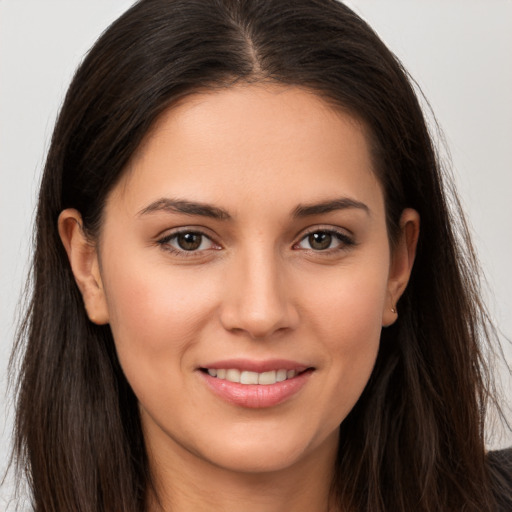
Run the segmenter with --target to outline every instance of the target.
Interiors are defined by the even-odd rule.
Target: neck
[[[154,491],[149,494],[147,512],[210,512],[222,510],[224,512],[276,512],[333,512],[334,508],[330,507],[330,490],[335,464],[337,441],[337,432],[327,440],[323,444],[291,466],[271,472],[239,472],[217,466],[176,445],[167,453],[159,449],[158,453],[148,448],[154,485]]]

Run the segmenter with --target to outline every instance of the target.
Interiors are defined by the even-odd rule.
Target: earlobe
[[[397,304],[409,281],[415,258],[420,228],[420,216],[416,210],[408,208],[403,211],[400,220],[400,236],[391,256],[391,260],[390,271],[388,281],[388,295],[383,312],[382,325],[387,326],[392,325],[397,319],[399,314]]]
[[[88,317],[94,323],[101,325],[109,322],[108,308],[101,278],[97,249],[87,237],[82,228],[82,219],[80,213],[74,209],[66,209],[61,212],[58,219],[58,228],[60,237],[67,253],[72,271],[83,298]]]

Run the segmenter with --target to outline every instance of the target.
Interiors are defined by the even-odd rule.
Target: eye
[[[198,252],[210,249],[217,249],[218,247],[210,238],[201,232],[193,231],[179,231],[166,236],[157,242],[167,250],[178,253],[191,253]]]
[[[346,234],[331,230],[318,230],[309,233],[301,239],[299,243],[295,246],[301,249],[317,251],[324,251],[342,249],[347,246],[354,245],[354,241]]]

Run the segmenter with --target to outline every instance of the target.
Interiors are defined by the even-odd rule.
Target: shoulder
[[[488,466],[494,492],[498,502],[499,507],[497,512],[508,512],[512,510],[512,448],[496,451],[492,451],[488,453]]]

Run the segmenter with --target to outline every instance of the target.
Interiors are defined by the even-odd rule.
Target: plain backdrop
[[[451,155],[453,170],[489,286],[486,298],[498,326],[508,338],[512,336],[512,0],[353,0],[346,2],[371,24],[413,75],[428,99],[443,130]],[[87,50],[103,30],[134,2],[127,0],[0,0],[0,324],[0,472],[6,465],[10,437],[12,412],[8,399],[6,369],[13,338],[19,299],[28,267],[33,216],[38,185],[56,114],[74,70]],[[0,509],[5,510],[11,480],[0,491]],[[503,383],[510,397],[512,384],[501,370]],[[512,350],[506,346],[506,356],[512,364]],[[511,438],[499,440],[498,445],[511,444]]]

